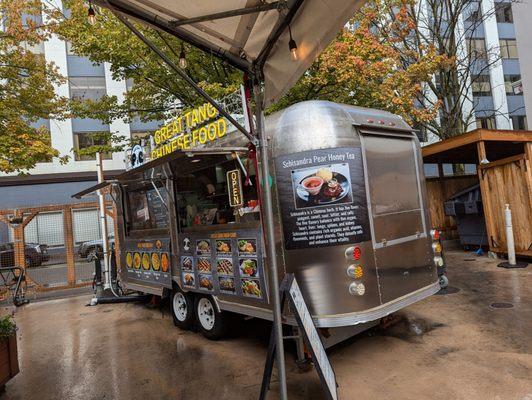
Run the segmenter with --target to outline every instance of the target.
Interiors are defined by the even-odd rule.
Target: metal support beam
[[[132,8],[130,4],[117,0],[94,0],[93,3],[101,5],[111,10],[116,15],[119,13],[133,18],[170,34],[190,44],[207,53],[215,56],[227,62],[236,68],[246,72],[251,72],[251,63],[238,56],[231,53],[226,50],[212,44],[206,40],[182,28],[171,26],[169,22],[146,11],[136,8]]]
[[[273,215],[272,196],[269,181],[270,177],[269,166],[268,141],[264,127],[264,116],[262,106],[262,94],[259,85],[255,83],[253,89],[255,98],[256,116],[256,134],[259,138],[260,166],[263,184],[261,188],[263,201],[261,207],[261,211],[264,223],[267,249],[267,260],[269,264],[272,286],[272,296],[274,323],[274,327],[276,346],[276,355],[279,384],[279,398],[283,400],[287,399],[286,373],[285,368],[284,347],[282,329],[282,318],[281,301],[279,291],[279,282],[277,258],[275,247],[275,231]]]
[[[282,33],[283,33],[290,24],[297,12],[305,0],[294,0],[293,4],[288,7],[288,11],[283,19],[280,13],[280,20],[277,25],[271,33],[265,45],[255,60],[254,65],[261,71],[273,47],[277,42]]]
[[[201,22],[227,18],[243,15],[252,14],[279,8],[287,3],[284,1],[278,1],[276,2],[260,4],[256,6],[226,11],[197,17],[193,17],[179,20],[169,21],[170,25],[175,27],[185,25]]]
[[[215,100],[202,89],[183,71],[178,67],[156,46],[149,40],[124,17],[120,14],[116,14],[117,18],[153,51],[176,73],[196,90],[195,91],[214,107],[223,116],[241,132],[253,143],[256,144],[257,139],[250,133],[219,105],[217,101]]]

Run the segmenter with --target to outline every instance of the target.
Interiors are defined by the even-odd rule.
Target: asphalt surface
[[[139,304],[122,304],[86,307],[90,296],[32,303],[17,310],[20,373],[8,383],[0,399],[182,399],[258,399],[270,325],[257,320],[244,321],[234,326],[232,338],[215,342],[206,340],[199,333],[181,331],[174,327],[168,306],[153,308]],[[446,253],[452,294],[433,296],[400,311],[387,324],[361,334],[329,350],[329,357],[336,374],[340,399],[532,400],[532,268],[509,270],[497,268],[497,261],[461,252]],[[303,373],[295,366],[292,348],[287,348],[288,389],[290,399],[323,399],[321,387],[315,370]],[[278,399],[275,376],[268,399]],[[511,308],[493,308],[493,303],[508,303]]]

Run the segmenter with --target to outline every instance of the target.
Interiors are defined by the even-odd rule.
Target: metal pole
[[[215,108],[217,109],[219,113],[223,116],[241,132],[253,143],[257,142],[255,137],[254,137],[243,127],[228,113],[209,95],[202,89],[183,71],[179,68],[156,46],[131,24],[128,20],[118,13],[115,13],[116,17],[142,41],[153,51],[176,73],[196,90],[196,92]]]
[[[508,254],[508,262],[511,266],[515,266],[516,264],[515,246],[514,239],[512,221],[512,216],[511,211],[509,207],[509,204],[505,204],[505,213],[506,231],[506,235]]]
[[[100,224],[102,235],[103,260],[104,290],[111,287],[110,281],[109,266],[109,248],[108,237],[106,212],[105,200],[105,196],[101,188],[98,191]],[[104,181],[103,170],[103,163],[101,153],[97,151],[96,155],[97,169],[98,179],[98,183],[102,183]]]
[[[227,11],[212,14],[196,17],[180,19],[174,21],[170,21],[170,25],[175,27],[189,24],[193,24],[199,22],[203,22],[207,21],[211,22],[218,19],[221,19],[244,15],[259,13],[264,11],[268,11],[273,9],[280,8],[281,4],[284,6],[285,2],[281,3],[278,1],[271,3],[258,4],[258,5]]]
[[[269,182],[270,177],[269,170],[269,166],[268,143],[264,127],[264,116],[262,110],[262,95],[259,86],[255,84],[253,88],[256,105],[256,121],[259,152],[260,150],[261,171],[263,184],[262,189],[263,197],[262,212],[266,233],[267,255],[268,260],[271,271],[272,283],[272,295],[273,305],[274,327],[276,342],[276,354],[279,383],[279,392],[281,400],[287,400],[286,376],[281,314],[281,302],[279,292],[278,268],[275,247],[275,237],[271,189]]]

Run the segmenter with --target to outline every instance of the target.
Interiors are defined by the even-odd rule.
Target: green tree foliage
[[[125,100],[121,105],[112,97],[99,104],[79,104],[78,112],[86,112],[101,119],[123,118],[127,121],[136,116],[143,120],[162,120],[175,113],[177,107],[190,107],[205,102],[142,42],[129,31],[110,11],[100,8],[96,9],[96,24],[90,25],[87,21],[87,4],[82,0],[65,0],[62,5],[70,11],[65,14],[60,10],[54,11],[53,16],[58,25],[57,33],[71,44],[71,48],[76,54],[89,57],[91,61],[100,63],[107,62],[111,64],[111,71],[115,79],[124,79],[133,83],[125,95]],[[178,39],[168,34],[137,24],[137,28],[169,57],[178,66],[182,48],[187,62],[185,70],[188,75],[214,97],[221,97],[234,91],[242,81],[241,73],[212,56],[183,43]]]
[[[408,12],[413,0],[390,0],[395,2],[394,15],[387,15],[380,6],[381,0],[374,0],[366,4],[351,20],[300,79],[287,95],[271,108],[270,112],[278,110],[300,101],[316,99],[327,100],[359,106],[386,110],[400,115],[411,124],[433,120],[438,111],[440,103],[431,104],[430,107],[420,107],[419,97],[423,91],[423,82],[430,81],[433,74],[448,64],[449,58],[438,53],[434,45],[428,43],[420,44],[422,55],[418,57],[410,57],[408,63],[403,62],[410,50],[400,46],[416,29],[415,22]],[[389,33],[385,38],[376,27],[376,20],[387,25]]]
[[[49,161],[53,157],[59,156],[58,152],[51,147],[49,133],[46,127],[35,127],[40,119],[55,118],[64,118],[67,112],[68,99],[57,96],[54,91],[54,86],[65,82],[52,63],[46,63],[42,55],[32,52],[31,48],[38,45],[49,36],[49,32],[40,22],[40,6],[40,2],[35,0],[0,0],[0,23],[3,27],[0,34],[0,172],[19,172],[34,167],[37,162]]]

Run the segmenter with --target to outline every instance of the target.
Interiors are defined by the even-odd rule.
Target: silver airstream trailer
[[[437,269],[442,263],[439,246],[435,246],[427,210],[424,179],[418,139],[411,129],[401,118],[386,112],[320,101],[310,101],[294,105],[267,118],[266,123],[274,175],[269,183],[255,179],[260,163],[247,143],[229,134],[218,123],[218,131],[200,128],[158,132],[161,146],[168,146],[156,158],[119,176],[113,187],[118,210],[117,225],[122,285],[130,289],[162,296],[171,296],[175,324],[185,330],[196,323],[206,337],[219,337],[225,330],[228,317],[235,313],[272,320],[270,272],[265,254],[259,197],[260,185],[269,184],[273,190],[277,256],[281,279],[285,273],[294,273],[317,327],[331,328],[364,326],[437,292],[440,288]],[[295,321],[285,308],[286,323],[291,324]]]

